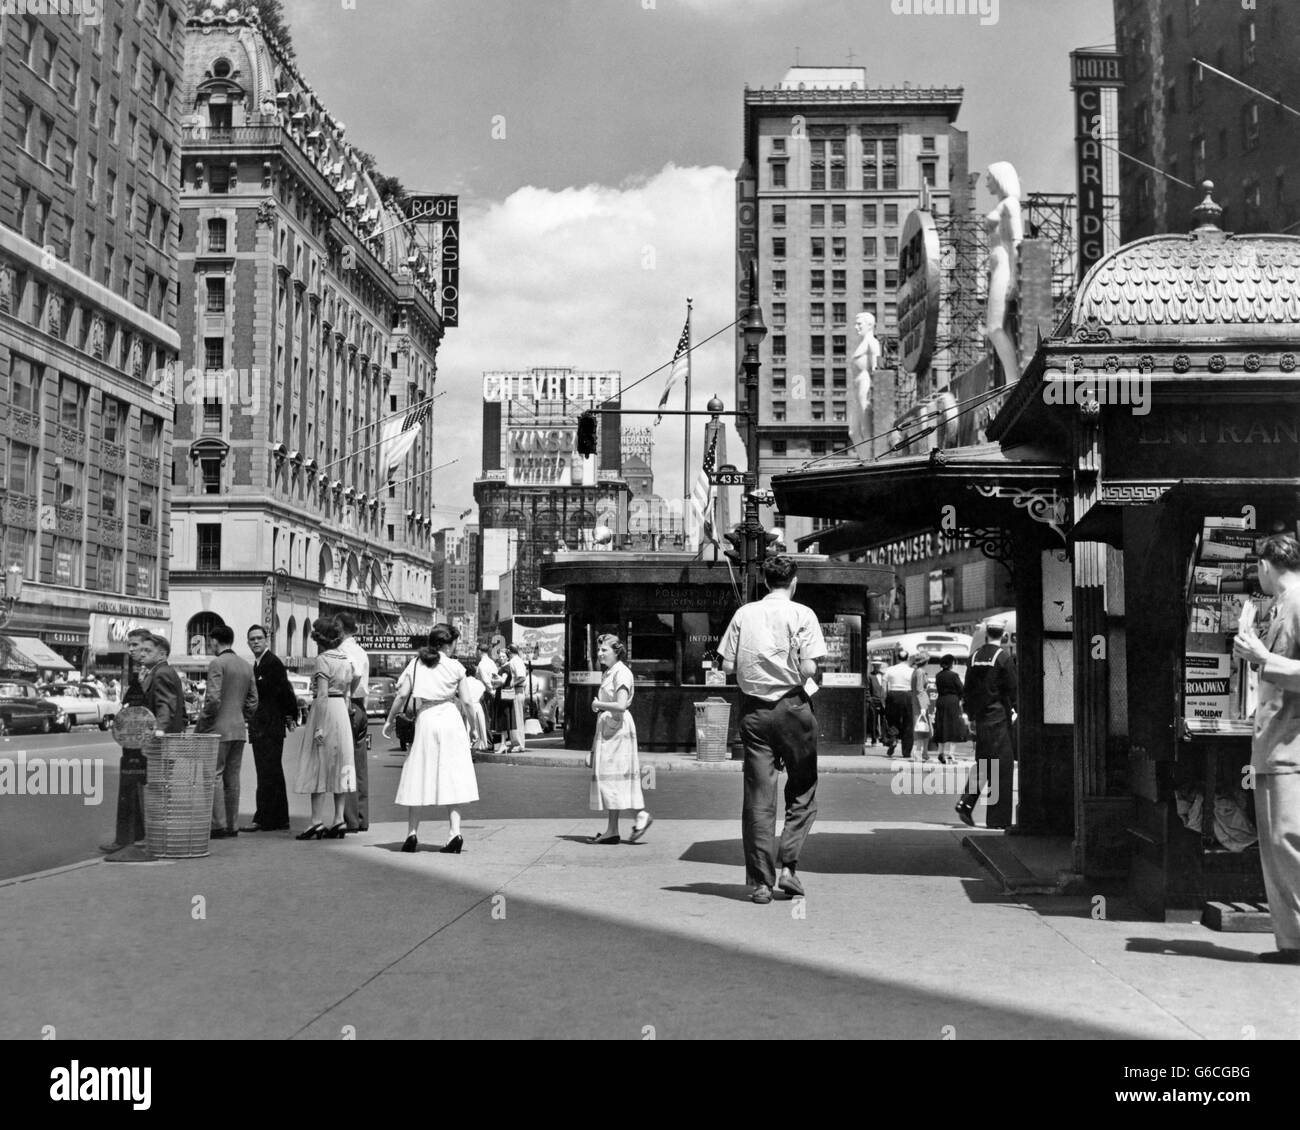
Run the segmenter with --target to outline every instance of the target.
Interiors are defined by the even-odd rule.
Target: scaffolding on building
[[[1053,328],[1059,327],[1070,314],[1077,286],[1077,231],[1075,213],[1076,199],[1074,194],[1030,193],[1024,200],[1023,215],[1025,238],[1049,241],[1052,251],[1051,289],[1053,302]]]

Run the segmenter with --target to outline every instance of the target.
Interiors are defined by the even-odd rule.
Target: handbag
[[[916,719],[914,729],[915,734],[931,735],[932,731],[932,727],[929,718],[927,714],[921,714]]]
[[[404,681],[409,673],[410,678],[405,695],[399,694],[398,700],[402,704],[396,707],[395,717],[408,721],[414,721],[416,715],[413,692],[415,660],[412,660],[400,678]]]

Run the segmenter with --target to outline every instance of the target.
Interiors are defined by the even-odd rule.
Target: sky
[[[970,134],[972,172],[1002,159],[1017,166],[1025,192],[1072,192],[1075,184],[1068,51],[1113,43],[1112,0],[968,0],[975,14],[907,14],[935,0],[284,0],[300,71],[355,144],[377,156],[379,168],[412,189],[460,195],[462,250],[460,327],[448,329],[439,353],[439,403],[432,422],[438,451],[459,461],[438,476],[436,525],[459,525],[456,513],[472,505],[472,484],[481,466],[481,372],[551,366],[621,371],[624,388],[671,360],[691,297],[696,343],[733,319],[734,177],[741,155],[744,86],[776,85],[791,65],[865,65],[869,85],[961,85],[966,97],[956,124]],[[693,354],[692,407],[702,409],[715,392],[734,409],[733,340],[726,333]],[[655,430],[655,490],[666,497],[682,494],[682,423],[669,417]],[[662,391],[667,369],[626,393],[624,408],[653,408]],[[727,454],[741,464],[744,452],[732,432]],[[704,421],[698,421],[692,443],[698,464]],[[652,418],[636,415],[625,424],[643,427]]]

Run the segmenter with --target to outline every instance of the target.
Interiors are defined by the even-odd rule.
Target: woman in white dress
[[[994,162],[988,169],[987,188],[998,197],[998,204],[984,217],[989,245],[988,287],[984,331],[1002,364],[1005,384],[1013,384],[1020,378],[1020,367],[1015,343],[1005,326],[1009,302],[1018,289],[1018,257],[1024,236],[1020,199],[1021,193],[1018,175],[1009,162]]]
[[[586,762],[593,771],[590,789],[590,805],[593,811],[608,811],[607,831],[590,839],[593,844],[616,844],[620,842],[619,813],[626,810],[635,820],[627,842],[637,843],[654,820],[645,808],[641,786],[636,731],[630,708],[634,692],[633,676],[625,664],[626,648],[615,635],[601,635],[598,640],[597,658],[605,673],[592,708],[598,715],[593,749]]]
[[[306,723],[300,732],[296,792],[312,794],[312,825],[295,838],[302,840],[343,838],[346,827],[344,813],[346,794],[357,789],[352,732],[347,703],[355,677],[351,662],[339,649],[343,636],[333,617],[317,620],[311,636],[318,645],[317,667],[312,679],[313,699]]]
[[[390,738],[395,716],[409,694],[416,713],[413,740],[400,777],[395,803],[408,807],[408,835],[401,851],[417,852],[421,807],[449,806],[449,837],[441,852],[459,854],[463,845],[458,806],[479,800],[468,735],[458,704],[464,695],[466,675],[463,665],[451,655],[460,632],[448,624],[437,624],[430,633],[429,643],[403,672],[383,733]]]

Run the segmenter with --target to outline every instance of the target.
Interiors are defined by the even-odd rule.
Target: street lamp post
[[[4,580],[4,591],[3,604],[0,608],[0,628],[6,626],[11,618],[16,604],[21,596],[24,580],[22,568],[19,564],[15,563],[6,570]]]
[[[744,350],[742,365],[745,385],[745,440],[747,452],[747,470],[756,476],[759,466],[758,439],[758,379],[760,367],[759,348],[767,333],[757,296],[757,261],[750,260],[748,279],[748,305],[742,327]],[[744,495],[745,512],[743,530],[745,537],[745,599],[750,602],[756,598],[758,589],[758,574],[763,543],[763,528],[758,516],[758,501],[753,488],[749,488]]]

